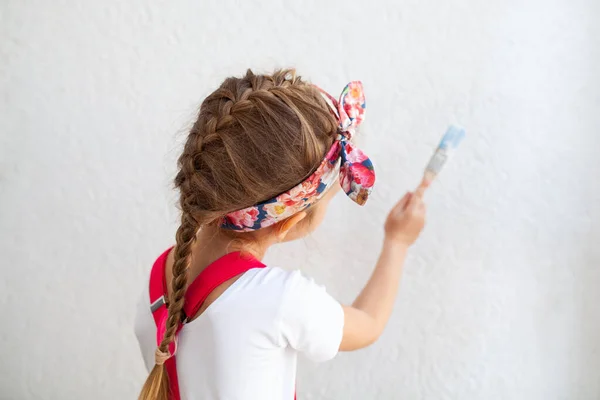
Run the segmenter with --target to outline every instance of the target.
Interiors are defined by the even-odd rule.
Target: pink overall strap
[[[244,255],[238,251],[224,256],[206,267],[188,287],[185,298],[184,309],[184,320],[177,329],[178,333],[185,323],[197,313],[209,294],[217,287],[228,280],[255,268],[262,268],[266,266],[251,256]],[[157,345],[162,339],[159,333],[164,332],[164,326],[168,313],[165,300],[167,295],[165,273],[166,261],[171,248],[161,255],[156,261],[152,269],[150,280],[150,290],[151,310],[157,326]],[[179,400],[180,396],[177,375],[175,355],[166,361],[165,365],[169,378],[172,400]],[[171,345],[170,352],[175,351],[175,345]]]
[[[188,287],[186,294],[186,299],[184,305],[184,311],[186,319],[194,317],[201,307],[209,294],[218,286],[230,279],[242,274],[251,269],[256,268],[263,268],[266,266],[250,255],[246,255],[239,252],[235,252],[227,254],[206,267]]]

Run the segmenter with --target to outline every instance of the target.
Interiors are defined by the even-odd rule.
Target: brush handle
[[[465,135],[464,129],[451,125],[447,130],[426,167],[422,181],[417,190],[422,195],[424,192],[430,185],[447,162],[454,150],[461,142]]]

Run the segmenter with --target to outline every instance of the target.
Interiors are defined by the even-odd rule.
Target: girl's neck
[[[224,256],[230,253],[238,251],[248,252],[259,260],[263,259],[268,248],[275,242],[269,238],[273,235],[238,234],[234,236],[223,232],[219,229],[210,227],[204,227],[197,233],[197,237],[194,245],[192,249],[192,258],[189,271],[190,277],[195,277],[207,266]]]

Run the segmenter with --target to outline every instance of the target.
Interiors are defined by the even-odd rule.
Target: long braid
[[[181,224],[176,233],[176,246],[174,250],[174,258],[172,284],[172,293],[169,299],[168,306],[168,318],[166,324],[165,334],[162,341],[156,350],[155,357],[155,365],[140,394],[139,399],[165,400],[169,400],[169,386],[168,375],[164,364],[172,355],[169,351],[169,346],[175,339],[178,324],[182,317],[183,308],[185,301],[185,294],[187,287],[187,271],[189,267],[191,256],[191,249],[196,237],[197,224],[187,213],[182,212]]]
[[[182,318],[183,307],[185,302],[185,294],[187,287],[187,273],[191,259],[191,249],[196,237],[197,226],[187,213],[183,213],[181,224],[177,231],[176,236],[177,245],[174,250],[174,262],[172,270],[173,275],[171,284],[172,288],[172,293],[169,300],[168,309],[168,316],[164,338],[156,351],[156,364],[164,363],[172,354],[169,353],[169,345],[174,341],[178,325]]]

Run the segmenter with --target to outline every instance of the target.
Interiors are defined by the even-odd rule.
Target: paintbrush
[[[421,183],[416,191],[417,194],[422,196],[426,188],[428,188],[447,162],[456,148],[461,142],[465,135],[464,129],[451,125],[447,130],[426,167]]]

